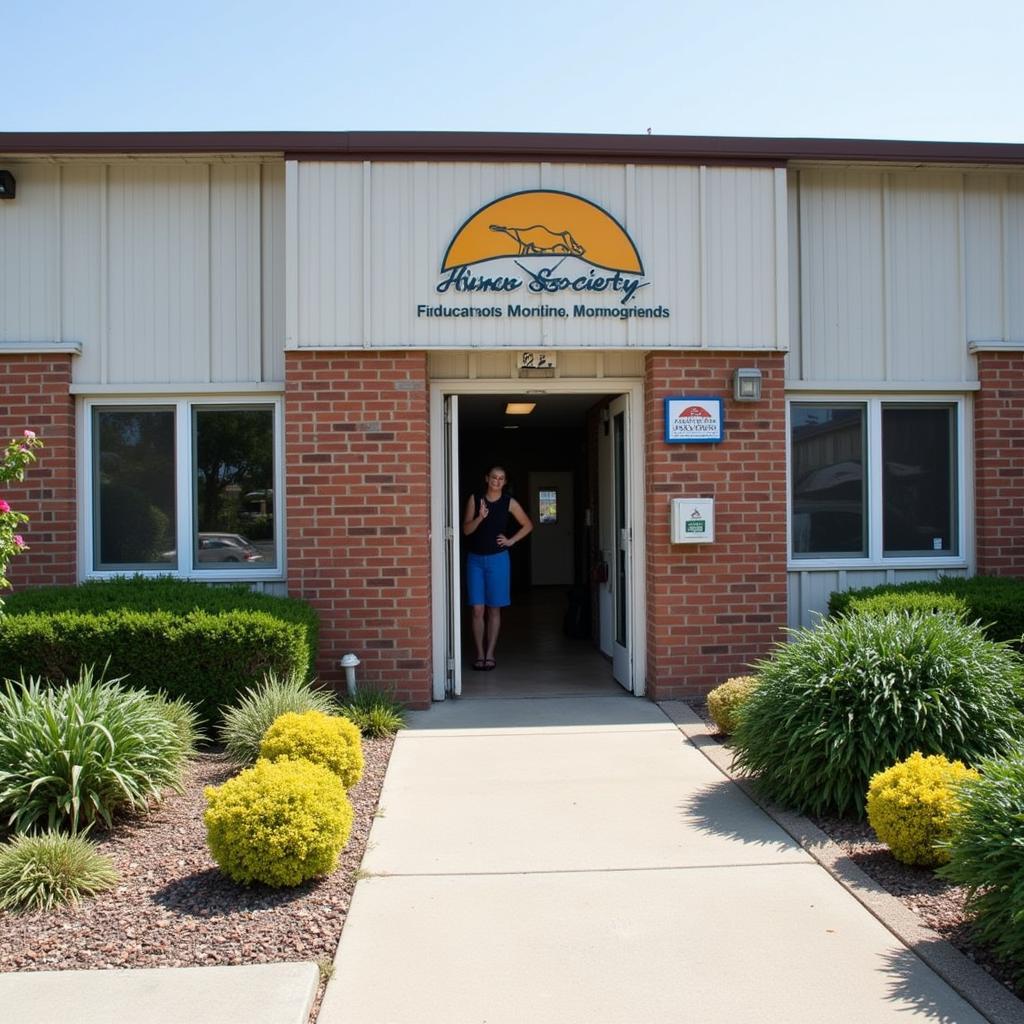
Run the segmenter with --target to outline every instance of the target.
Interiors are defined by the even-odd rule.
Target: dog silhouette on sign
[[[523,228],[501,226],[491,224],[490,231],[507,234],[517,242],[520,248],[517,255],[533,255],[560,254],[581,256],[586,252],[568,231],[554,232],[541,225],[536,225]]]

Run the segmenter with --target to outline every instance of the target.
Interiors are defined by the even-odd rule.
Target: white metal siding
[[[1003,340],[1024,341],[1024,176],[1016,175],[1008,180],[1004,199],[1003,222],[1005,261],[1003,282],[1004,292],[1005,323]]]
[[[101,381],[106,351],[106,318],[109,307],[106,288],[108,243],[106,209],[106,167],[85,164],[69,164],[61,167],[62,183],[61,203],[62,233],[60,251],[62,292],[62,321],[59,334],[53,339],[81,342],[82,355],[73,361],[73,372],[85,380]],[[17,202],[22,198],[19,190]]]
[[[292,205],[296,211],[293,262],[291,269],[294,335],[288,344],[298,347],[418,347],[422,348],[562,346],[579,347],[785,347],[785,292],[785,190],[779,188],[782,172],[764,168],[716,169],[573,164],[381,163],[308,163],[294,165]],[[536,304],[537,297],[522,293],[455,298],[436,294],[442,256],[458,228],[482,206],[509,193],[541,188],[572,192],[602,206],[625,227],[638,247],[649,283],[633,301],[646,306],[665,305],[671,309],[670,319],[481,319],[416,318],[417,303]],[[593,296],[591,304],[615,304],[615,296]]]
[[[866,568],[846,570],[793,570],[788,573],[788,619],[790,628],[810,628],[818,621],[821,615],[827,615],[829,597],[834,591],[877,586],[887,584],[934,580],[941,576],[967,576],[967,570],[952,568],[939,571],[926,569],[900,569]]]
[[[38,164],[23,166],[4,163],[17,178],[17,199],[0,203],[0,340],[40,342],[59,340],[60,322],[60,168]]]
[[[260,162],[223,160],[136,161],[7,162],[19,181],[16,201],[0,204],[0,341],[75,341],[83,347],[73,366],[75,385],[248,384],[283,381],[284,309],[284,211],[283,164],[263,168]]]
[[[887,340],[887,380],[963,380],[968,372],[962,287],[960,277],[961,255],[960,211],[962,176],[904,173],[888,175],[887,202],[887,298],[891,327]]]
[[[1007,323],[1006,268],[1003,221],[1007,183],[1005,176],[975,174],[966,178],[965,201],[965,281],[967,308],[966,314],[971,333],[967,341],[996,341],[1005,338]]]
[[[931,169],[895,171],[808,169],[791,173],[791,196],[797,205],[790,216],[790,239],[799,239],[799,252],[790,254],[790,265],[800,276],[790,294],[799,296],[799,311],[792,316],[794,348],[788,359],[789,380],[841,384],[970,382],[976,380],[976,369],[966,347],[970,341],[1024,340],[1024,176],[1019,173],[955,173]]]
[[[210,179],[210,262],[211,272],[210,347],[211,379],[215,382],[260,381],[262,354],[261,336],[262,314],[260,297],[261,283],[261,223],[260,168],[256,164],[212,165]]]
[[[784,348],[789,338],[776,336],[776,299],[779,275],[786,264],[776,265],[776,232],[787,232],[788,226],[784,211],[776,211],[774,201],[774,172],[726,168],[710,168],[705,171],[704,200],[702,204],[705,232],[707,338],[710,345],[718,347],[768,347],[770,343]]]
[[[885,334],[883,245],[881,176],[846,172],[800,174],[800,277],[802,335],[800,353],[803,380],[881,380],[885,378]]]
[[[210,222],[209,169],[203,165],[141,166],[113,165],[108,178],[109,207],[109,348],[105,383],[172,382],[210,379]]]
[[[261,287],[262,313],[261,329],[262,341],[262,380],[282,382],[285,378],[284,356],[286,323],[285,308],[285,176],[283,163],[267,163],[261,167],[261,255],[262,277]]]

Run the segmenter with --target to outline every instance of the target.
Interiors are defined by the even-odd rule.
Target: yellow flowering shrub
[[[910,757],[873,776],[869,784],[866,807],[868,820],[880,840],[886,844],[896,859],[906,864],[933,867],[950,861],[948,852],[935,844],[950,837],[951,818],[957,807],[956,786],[965,780],[979,778],[978,772],[968,768],[960,761],[950,761],[943,755],[925,756],[915,751]]]
[[[339,854],[349,840],[354,812],[340,779],[326,768],[304,760],[281,759],[273,762],[262,760],[220,786],[206,788],[207,809],[204,814],[209,849],[222,871],[232,879],[243,884],[259,882],[276,887],[295,886],[311,878],[328,874],[336,868]]]
[[[305,759],[328,769],[340,778],[346,790],[356,784],[362,775],[364,765],[359,728],[347,719],[313,710],[302,713],[289,712],[277,717],[265,733],[260,748],[259,757],[273,762],[280,758]]]
[[[709,692],[707,699],[708,711],[721,732],[731,734],[736,728],[738,710],[750,695],[757,684],[757,678],[753,676],[740,676],[730,678]]]

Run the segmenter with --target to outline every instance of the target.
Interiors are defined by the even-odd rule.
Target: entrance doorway
[[[560,388],[520,391],[513,382],[460,382],[450,390],[435,382],[432,393],[434,560],[434,603],[434,699],[450,696],[521,696],[643,692],[644,607],[642,577],[637,580],[638,550],[642,552],[642,435],[629,414],[640,407],[640,384],[626,381],[621,389],[610,382],[560,382]],[[464,581],[465,542],[461,526],[467,498],[482,491],[484,474],[495,464],[505,467],[509,491],[535,523],[533,532],[511,550],[512,605],[503,610],[494,671],[476,671]],[[525,416],[507,413],[509,403],[534,405]]]

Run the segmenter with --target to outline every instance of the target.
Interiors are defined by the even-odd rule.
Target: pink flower
[[[19,549],[22,549],[26,547],[24,540],[22,536],[15,534],[12,539],[14,546]]]
[[[4,500],[0,498],[0,514],[7,513],[11,511],[10,505]]]
[[[27,429],[25,429],[23,433],[26,439],[33,439],[37,436],[34,431]]]

